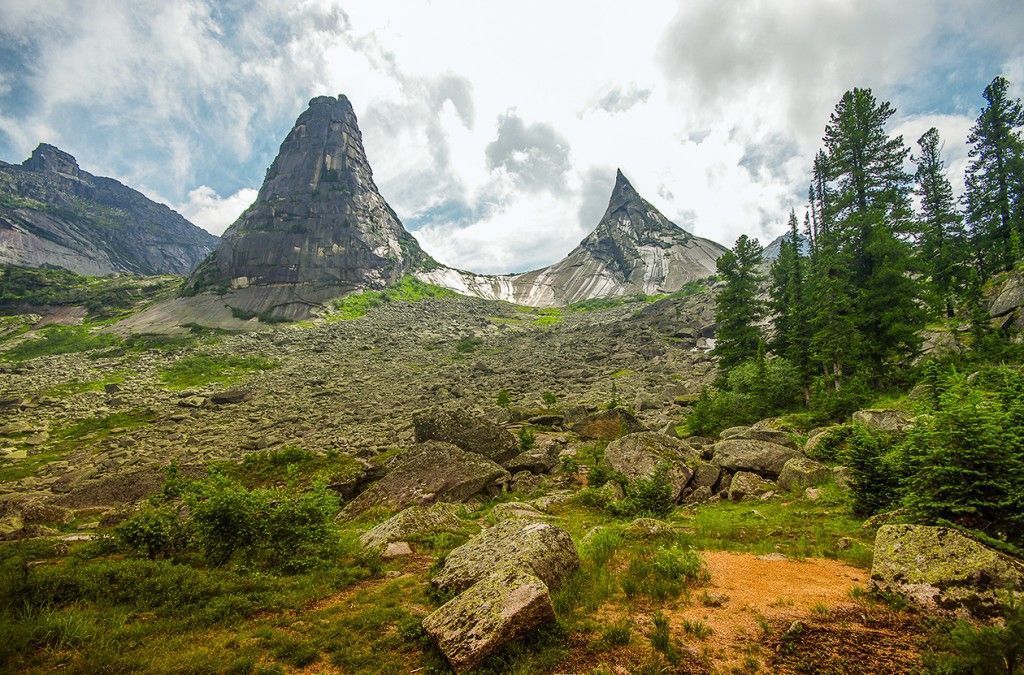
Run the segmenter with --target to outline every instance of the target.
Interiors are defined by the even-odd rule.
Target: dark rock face
[[[652,205],[640,196],[620,170],[607,209],[596,229],[562,260],[548,267],[516,275],[482,276],[441,267],[421,273],[421,279],[472,295],[536,306],[560,306],[592,298],[678,292],[686,283],[713,275],[716,270],[716,260],[726,249],[715,242],[692,235],[671,222]]]
[[[227,230],[218,249],[195,272],[187,285],[190,292],[250,289],[228,304],[249,311],[262,312],[290,303],[308,304],[357,289],[386,287],[407,273],[433,264],[376,189],[353,109],[346,96],[313,98],[284,140],[254,204]],[[255,291],[259,289],[291,289],[292,293]],[[297,312],[279,311],[284,317]]]
[[[502,427],[484,418],[466,412],[460,409],[444,410],[436,409],[421,412],[414,416],[413,421],[415,442],[420,443],[432,440],[447,442],[457,446],[464,450],[482,455],[496,462],[501,463],[514,458],[519,452],[517,440],[511,433]]]
[[[28,159],[19,166],[0,162],[0,263],[31,267],[50,265],[64,268],[80,274],[103,275],[118,273],[187,275],[216,245],[217,238],[192,224],[167,206],[153,202],[140,193],[111,178],[98,177],[80,169],[74,157],[51,145],[40,144]]]

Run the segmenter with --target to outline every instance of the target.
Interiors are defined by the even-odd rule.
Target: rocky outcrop
[[[777,482],[778,487],[782,490],[800,490],[819,485],[828,481],[833,477],[832,469],[821,463],[803,456],[797,456],[787,461],[779,475]]]
[[[556,620],[548,586],[538,577],[521,568],[506,564],[495,569],[463,593],[443,605],[425,618],[422,625],[425,631],[431,636],[457,673],[472,669],[506,643],[523,637],[542,625]]]
[[[609,444],[605,450],[605,458],[611,468],[620,473],[631,483],[639,479],[650,479],[660,469],[665,471],[665,475],[672,487],[674,502],[678,500],[694,473],[693,468],[699,461],[699,452],[695,451],[685,442],[657,432],[640,432],[627,435]]]
[[[407,542],[435,534],[448,533],[457,535],[466,533],[471,527],[470,523],[458,517],[457,512],[460,507],[455,504],[439,502],[429,506],[414,505],[403,510],[359,536],[363,547],[373,549],[383,549],[389,544],[397,542]]]
[[[510,478],[508,472],[496,463],[478,454],[465,451],[451,444],[433,441],[413,447],[406,451],[384,477],[372,484],[342,509],[342,517],[354,517],[374,506],[398,509],[417,504],[428,504],[437,501],[460,502],[489,489],[500,492]]]
[[[385,288],[408,273],[435,265],[400,222],[375,185],[352,106],[345,96],[313,98],[282,144],[253,205],[228,229],[216,251],[197,269],[187,284],[187,293],[228,292],[224,301],[238,312],[286,318],[302,318],[331,298],[356,290]]]
[[[613,440],[628,434],[643,431],[643,427],[632,414],[619,408],[615,408],[590,415],[572,426],[572,430],[583,439],[592,440]]]
[[[562,260],[548,267],[516,275],[484,276],[440,266],[417,274],[420,279],[465,294],[535,306],[560,306],[593,298],[668,293],[680,290],[685,284],[715,274],[717,258],[727,249],[716,243],[690,234],[667,219],[653,206],[639,195],[619,170],[607,210],[594,231]]]
[[[470,452],[479,454],[501,463],[514,458],[519,452],[517,440],[511,433],[502,427],[480,416],[471,414],[460,408],[453,409],[437,409],[419,412],[413,419],[414,437],[417,443],[434,440],[450,443]]]
[[[765,480],[755,473],[744,471],[738,471],[733,475],[729,485],[727,494],[730,501],[738,502],[748,499],[752,499],[760,497],[772,491],[775,486],[770,482]]]
[[[1024,562],[994,550],[950,528],[914,525],[883,525],[877,532],[871,574],[872,585],[885,592],[897,594],[925,609],[979,617],[984,617],[998,612],[1002,599],[999,595],[1010,589],[1021,590],[1024,586]]]
[[[554,589],[573,571],[579,567],[579,558],[573,541],[566,531],[551,524],[520,519],[508,519],[482,531],[465,544],[451,551],[446,557],[443,564],[433,577],[431,583],[437,588],[447,592],[461,592],[484,578],[498,566],[508,564],[534,575]]]
[[[907,414],[897,409],[865,409],[854,412],[852,416],[852,422],[873,428],[879,431],[894,433],[903,433],[912,425],[912,418]]]
[[[111,178],[96,176],[80,169],[74,157],[51,145],[40,144],[21,166],[0,162],[0,264],[28,267],[55,266],[85,275],[106,275],[124,273],[144,275],[167,274],[186,275],[215,248],[218,239],[192,224],[178,213]]]
[[[730,471],[749,471],[768,478],[776,478],[780,473],[787,462],[794,457],[800,456],[800,452],[788,447],[765,441],[751,439],[731,438],[715,443],[712,461],[723,469]]]

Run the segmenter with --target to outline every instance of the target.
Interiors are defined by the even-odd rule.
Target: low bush
[[[677,546],[659,548],[653,551],[640,551],[632,558],[621,580],[622,588],[627,597],[646,596],[654,600],[661,601],[677,597],[690,586],[705,582],[709,577],[701,557],[693,551],[684,550]]]
[[[667,465],[661,465],[653,475],[647,478],[639,478],[627,484],[626,489],[626,498],[612,504],[611,509],[617,515],[625,517],[645,516],[659,518],[667,517],[675,509],[674,489],[668,477],[668,469]]]

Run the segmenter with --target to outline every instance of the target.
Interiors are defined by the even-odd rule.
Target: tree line
[[[923,133],[912,152],[901,136],[888,134],[885,127],[896,111],[890,103],[877,100],[870,89],[855,88],[842,95],[826,126],[821,149],[814,158],[802,226],[794,210],[789,215],[789,234],[783,238],[780,254],[765,275],[760,242],[744,235],[718,260],[717,271],[722,284],[715,313],[719,331],[713,353],[718,360],[720,390],[784,406],[788,397],[837,415],[867,392],[895,386],[921,349],[921,331],[928,323],[946,319],[972,338],[974,348],[982,349],[992,330],[981,292],[987,280],[1019,265],[1024,254],[1024,106],[1009,95],[1007,79],[998,76],[984,89],[985,104],[969,135],[970,157],[963,198],[957,201],[941,158],[942,140],[935,127]],[[709,409],[707,395],[697,418]],[[757,391],[770,386],[784,391]]]

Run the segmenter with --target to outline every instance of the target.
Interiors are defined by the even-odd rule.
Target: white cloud
[[[191,190],[188,194],[188,200],[174,207],[179,213],[192,222],[213,234],[220,235],[253,203],[257,195],[257,189],[243,188],[231,195],[222,198],[209,186],[203,185]]]

